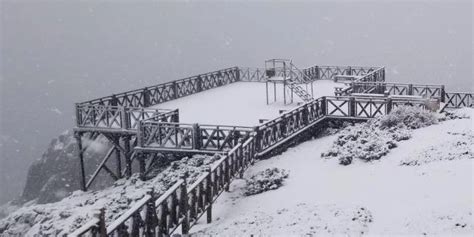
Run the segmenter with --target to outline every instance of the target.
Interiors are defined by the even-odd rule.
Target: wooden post
[[[106,237],[107,235],[107,233],[105,221],[105,208],[101,208],[99,211],[98,216],[99,220],[98,227],[98,232],[100,237]]]
[[[147,87],[146,86],[143,90],[143,107],[147,107],[151,106],[150,103],[150,95],[149,91]]]
[[[143,136],[144,136],[143,127],[142,127],[143,125],[141,120],[138,124],[136,139],[137,139],[137,146],[139,147],[143,147],[144,143]]]
[[[445,103],[445,95],[446,97],[445,91],[445,87],[443,84],[441,87],[441,96],[440,94],[441,98],[440,101],[443,103]]]
[[[408,95],[413,95],[413,84],[409,84],[408,87]]]
[[[145,162],[145,154],[141,152],[140,151],[137,155],[137,158],[139,162],[139,166],[140,178],[141,180],[145,180],[145,174],[146,170],[144,169],[146,169]]]
[[[201,76],[198,76],[196,80],[197,80],[196,83],[197,83],[196,88],[197,86],[197,92],[201,92],[202,90],[202,80]]]
[[[196,124],[193,124],[193,139],[192,143],[193,145],[193,149],[199,150],[201,147],[201,135],[200,128],[198,123],[194,123]]]
[[[180,98],[179,97],[178,92],[178,87],[176,81],[173,81],[172,83],[172,87],[174,95],[174,99]]]
[[[156,228],[158,225],[158,221],[156,208],[155,204],[154,189],[152,188],[146,192],[146,193],[152,197],[147,203],[145,218],[145,236],[150,237],[156,236]]]
[[[349,100],[349,116],[352,117],[356,117],[356,102],[354,97],[350,97]]]
[[[180,178],[182,178],[184,182],[181,186],[180,201],[180,209],[183,215],[183,218],[181,226],[182,228],[182,234],[184,235],[188,235],[189,233],[189,210],[187,194],[187,180],[186,182],[187,175],[185,174]]]
[[[124,145],[125,155],[124,153],[126,164],[126,177],[129,178],[131,177],[132,173],[132,164],[131,160],[130,143],[130,136],[126,135],[128,136],[124,136]]]
[[[225,172],[224,177],[226,178],[224,178],[226,185],[225,183],[225,188],[224,188],[226,192],[228,192],[230,187],[230,176],[231,176],[230,172],[230,168],[229,159],[225,159],[225,167],[224,174]]]
[[[78,155],[80,162],[81,181],[82,190],[85,191],[87,191],[86,182],[85,171],[83,154],[82,139],[82,133],[76,131],[75,136],[77,143],[78,151]]]
[[[212,175],[211,168],[209,165],[206,170],[208,173],[206,184],[206,201],[208,204],[209,205],[206,212],[207,216],[207,223],[211,223],[212,221],[212,204],[213,200],[212,181]]]
[[[391,98],[387,98],[386,101],[387,105],[386,103],[386,108],[387,112],[385,113],[389,114],[391,112],[392,108],[392,100]]]
[[[171,118],[171,122],[178,123],[179,123],[179,109],[175,109],[174,112],[174,113]]]
[[[113,145],[115,146],[116,162],[116,168],[117,178],[122,178],[122,173],[121,156],[121,150],[116,146],[120,144],[120,139],[121,138],[117,137],[112,138],[115,140],[117,145]]]
[[[129,111],[127,107],[122,107],[121,110],[121,128],[125,129],[129,129],[130,128],[130,124]]]
[[[321,109],[323,114],[321,115],[327,115],[327,110],[326,112],[327,106],[327,100],[325,96],[321,98]]]
[[[240,74],[240,68],[239,67],[235,67],[235,74],[236,78],[235,81],[241,81]]]
[[[76,126],[78,126],[79,127],[82,123],[82,118],[81,113],[82,115],[82,110],[80,108],[79,103],[75,103],[75,113],[76,117],[75,115]]]

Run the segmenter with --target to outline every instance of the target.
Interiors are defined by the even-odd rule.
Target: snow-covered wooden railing
[[[219,125],[191,124],[149,121],[140,122],[138,134],[138,149],[145,150],[155,150],[157,149],[166,150],[195,151],[206,151],[210,152],[217,151],[223,151],[232,149],[240,140],[244,140],[254,131],[254,127]]]
[[[125,92],[78,103],[80,105],[88,104],[91,105],[117,106],[134,107],[147,107],[151,106],[199,92],[235,82],[239,80],[239,69],[235,67],[219,70],[213,72],[205,73],[181,79],[152,86]]]
[[[310,81],[319,80],[334,80],[336,77],[345,75],[346,76],[352,76],[356,78],[361,78],[374,71],[378,71],[377,75],[373,77],[367,77],[367,81],[385,81],[384,67],[372,67],[350,66],[313,66],[308,68],[299,70],[301,73],[301,75],[295,75],[305,79],[301,81],[312,80]],[[264,82],[266,78],[265,68],[239,67],[239,75],[241,81],[260,82]],[[283,71],[277,69],[275,76],[282,76]],[[298,74],[300,72],[294,72]]]
[[[442,109],[442,111],[447,108],[451,108],[470,107],[474,107],[474,103],[473,99],[474,97],[474,93],[464,92],[446,92],[445,95],[445,105]]]
[[[74,237],[89,236],[93,237],[100,236],[104,236],[106,230],[104,216],[104,208],[102,208],[95,213],[93,214],[93,218],[91,219],[79,228],[77,229],[73,232],[69,234],[67,236]]]
[[[192,184],[188,186],[185,176],[176,181],[176,183],[157,198],[158,194],[149,191],[144,197],[131,206],[131,208],[107,226],[106,232],[100,233],[99,234],[110,236],[170,236],[180,225],[182,234],[187,234],[190,228],[195,225],[200,218],[206,213],[208,223],[212,221],[212,205],[217,199],[223,191],[228,190],[231,182],[237,176],[242,177],[243,173],[253,162],[256,155],[255,133],[247,139],[240,142],[235,146],[224,156],[213,164],[200,176]]]
[[[119,129],[123,131],[132,130],[137,130],[139,122],[143,120],[168,121],[170,122],[175,121],[179,121],[179,113],[178,109],[173,110],[165,109],[154,109],[131,107],[94,105],[85,104],[83,105],[76,105],[76,125],[79,130],[89,131],[92,130],[103,129],[111,131],[114,130]]]
[[[344,75],[345,76],[362,77],[374,71],[379,70],[385,71],[383,67],[373,67],[351,66],[314,66],[309,68],[302,70],[304,74],[311,78],[322,80],[334,80],[336,77]],[[381,77],[373,78],[379,81],[384,81],[384,75],[379,76]]]
[[[259,155],[263,155],[271,151],[275,148],[283,144],[309,129],[329,118],[334,119],[365,120],[380,115],[388,114],[395,107],[402,105],[411,105],[425,107],[429,106],[430,100],[416,97],[400,97],[396,98],[380,97],[375,97],[333,96],[317,98],[316,99],[284,113],[280,116],[272,120],[267,121],[261,125],[257,127],[257,150]]]
[[[336,92],[336,95],[350,95],[354,93],[382,94],[389,95],[408,95],[421,96],[427,98],[439,98],[442,103],[445,96],[445,90],[443,85],[436,85],[414,84],[405,83],[389,82],[351,82],[349,87],[344,90]]]

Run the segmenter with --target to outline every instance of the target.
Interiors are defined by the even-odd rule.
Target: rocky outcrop
[[[77,158],[77,144],[72,131],[67,131],[58,137],[53,139],[45,152],[40,159],[36,160],[30,167],[28,172],[26,184],[21,197],[21,202],[27,202],[35,199],[37,203],[48,203],[58,201],[69,195],[74,191],[80,189],[80,169],[79,162]],[[87,173],[91,173],[94,167],[104,154],[106,149],[110,146],[105,139],[99,139],[93,146],[89,146],[86,157],[88,161]]]

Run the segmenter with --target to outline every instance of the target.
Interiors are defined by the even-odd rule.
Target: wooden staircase
[[[287,85],[293,92],[305,102],[309,102],[313,100],[313,97],[302,87],[294,81],[293,80],[289,80],[289,82]]]

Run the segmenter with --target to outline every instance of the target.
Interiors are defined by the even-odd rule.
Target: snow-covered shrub
[[[269,168],[254,175],[247,179],[246,180],[246,185],[244,193],[246,196],[258,194],[269,190],[273,190],[278,188],[282,186],[284,179],[288,178],[289,175],[287,171],[283,169],[273,168]]]
[[[322,157],[329,158],[337,158],[340,164],[345,165],[351,164],[354,159],[359,159],[365,161],[377,160],[388,153],[390,149],[396,148],[398,141],[410,139],[411,135],[410,129],[414,129],[431,125],[439,122],[435,114],[416,107],[396,107],[390,114],[378,117],[363,123],[348,127],[342,131],[330,149],[326,152],[322,153]]]
[[[388,115],[383,116],[379,118],[379,123],[381,128],[390,128],[396,126],[404,125],[411,129],[415,129],[435,124],[439,121],[435,113],[430,112],[422,108],[413,106],[399,106],[391,111]]]

